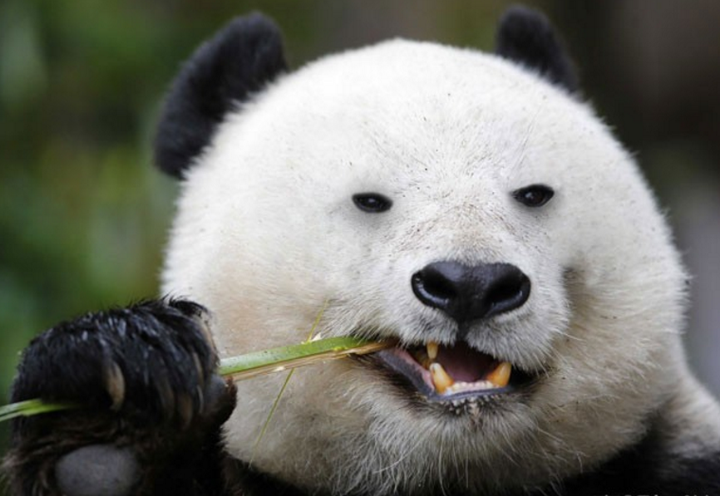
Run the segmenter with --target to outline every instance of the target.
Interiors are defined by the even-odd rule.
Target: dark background
[[[272,15],[283,28],[290,64],[295,67],[324,54],[398,36],[491,50],[496,20],[509,2],[498,0],[277,0],[273,1],[117,0],[3,0],[0,4],[0,397],[4,403],[20,351],[37,332],[76,314],[155,295],[163,247],[177,185],[151,167],[150,145],[160,100],[181,62],[199,42],[235,15],[258,9]],[[720,261],[720,2],[709,0],[606,0],[602,1],[548,0],[526,2],[547,12],[564,35],[579,68],[585,94],[628,147],[635,152],[667,212],[693,276],[693,309],[689,317],[687,340],[692,367],[712,390],[720,393]],[[0,453],[5,453],[7,425],[0,425]]]

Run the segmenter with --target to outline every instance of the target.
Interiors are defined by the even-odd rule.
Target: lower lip
[[[391,348],[375,354],[376,359],[382,367],[390,370],[410,383],[419,392],[428,398],[439,395],[435,390],[430,372],[419,365],[411,356],[407,351],[397,348]]]

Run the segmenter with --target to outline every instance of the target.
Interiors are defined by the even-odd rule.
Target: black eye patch
[[[531,208],[540,207],[546,204],[554,195],[554,190],[548,186],[540,184],[536,184],[521,188],[512,192],[513,198],[524,205]]]
[[[377,193],[359,193],[352,196],[352,199],[357,208],[368,213],[379,213],[384,212],[390,209],[392,205],[392,200],[381,194]]]

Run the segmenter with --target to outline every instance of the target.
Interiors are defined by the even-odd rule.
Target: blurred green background
[[[153,128],[163,93],[184,58],[202,40],[235,15],[258,9],[272,15],[283,28],[290,64],[295,67],[322,54],[396,36],[437,40],[445,43],[491,49],[495,22],[509,2],[494,0],[391,0],[380,2],[357,0],[194,1],[188,0],[4,0],[0,5],[0,396],[4,404],[20,350],[40,331],[76,314],[155,295],[163,247],[177,185],[150,166]],[[720,4],[711,0],[694,0],[691,5],[671,0],[611,0],[605,1],[547,0],[527,2],[546,11],[562,31],[580,68],[585,93],[628,146],[637,153],[670,216],[695,279],[693,289],[695,302],[688,338],[694,368],[711,388],[720,392],[720,373],[714,357],[720,349],[720,167],[720,41],[716,32],[720,21]],[[6,450],[7,426],[0,424],[0,454]]]

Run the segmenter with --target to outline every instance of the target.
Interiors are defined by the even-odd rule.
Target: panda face
[[[185,180],[164,273],[164,292],[191,297],[214,311],[216,341],[222,356],[305,341],[316,317],[321,313],[321,336],[350,335],[395,341],[398,346],[372,357],[344,360],[296,371],[263,440],[255,442],[284,378],[274,376],[238,383],[238,407],[225,429],[228,452],[298,486],[344,492],[371,487],[378,494],[423,486],[430,491],[443,474],[471,489],[531,485],[572,473],[630,442],[648,413],[658,406],[680,360],[678,330],[683,301],[683,272],[661,216],[634,164],[588,107],[529,72],[492,56],[425,43],[395,41],[321,60],[281,79],[226,119]]]

